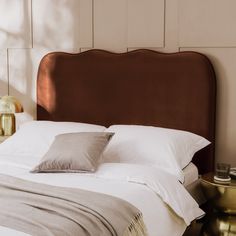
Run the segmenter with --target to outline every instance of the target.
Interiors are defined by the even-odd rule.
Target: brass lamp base
[[[15,122],[15,115],[12,113],[2,113],[0,117],[0,121],[2,130],[2,135],[5,136],[9,136],[15,133],[16,129]]]

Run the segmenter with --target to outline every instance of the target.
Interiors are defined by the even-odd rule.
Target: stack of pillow
[[[108,128],[102,126],[82,123],[70,122],[32,121],[22,125],[16,133],[0,145],[0,155],[30,156],[40,158],[39,164],[30,171],[35,173],[42,172],[94,172],[101,163],[122,163],[135,164],[160,168],[177,177],[181,182],[185,181],[182,169],[190,163],[195,153],[211,143],[201,136],[185,131],[171,129],[148,126],[130,125],[113,125]]]

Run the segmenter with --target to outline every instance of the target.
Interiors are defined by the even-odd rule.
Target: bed
[[[211,144],[195,154],[192,162],[184,168],[185,183],[187,187],[197,180],[198,175],[214,170],[215,120],[216,82],[214,70],[211,63],[207,57],[195,52],[185,52],[166,54],[148,50],[138,50],[126,53],[118,54],[100,50],[91,50],[77,54],[58,52],[47,54],[42,60],[39,67],[37,82],[37,117],[38,121],[44,120],[58,122],[77,122],[100,125],[107,127],[117,124],[160,127],[191,132],[209,140]],[[38,158],[25,157],[24,161],[15,155],[5,155],[0,158],[0,173],[10,175],[22,179],[54,186],[76,188],[87,190],[114,196],[125,200],[135,206],[142,212],[148,235],[182,235],[189,223],[186,219],[192,220],[203,214],[184,188],[179,186],[180,182],[173,177],[164,178],[161,170],[156,173],[154,169],[146,169],[141,166],[129,168],[111,163],[98,168],[96,174],[71,173],[33,174],[29,172],[32,167],[37,164]],[[188,206],[183,201],[176,204],[181,206],[183,217],[177,214],[178,209],[167,206],[168,199],[163,199],[164,194],[158,193],[164,184],[169,191],[173,188],[190,201],[191,207],[196,208],[194,214],[186,217]],[[154,176],[158,175],[162,181],[155,185],[161,185],[158,189],[154,185],[145,183],[149,171]],[[24,233],[2,226],[0,230],[5,235],[26,235]],[[128,182],[126,174],[132,172],[139,173],[139,179],[132,178]],[[174,184],[168,183],[167,178],[173,179]],[[168,197],[173,197],[171,193]]]

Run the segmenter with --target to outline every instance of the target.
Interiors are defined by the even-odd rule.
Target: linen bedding
[[[28,233],[39,236],[54,235],[60,236],[73,235],[86,236],[91,235],[116,236],[120,235],[125,236],[131,236],[135,235],[140,236],[146,235],[145,227],[142,218],[142,213],[137,209],[127,202],[117,198],[104,194],[77,189],[57,187],[24,180],[18,178],[0,174],[0,190],[1,194],[0,201],[0,224],[12,228]]]
[[[165,236],[169,235],[178,236],[182,235],[186,227],[194,219],[204,214],[197,204],[175,177],[165,172],[160,169],[131,164],[118,164],[114,163],[106,164],[102,164],[95,173],[85,174],[78,173],[42,174],[33,174],[28,172],[39,162],[38,157],[26,156],[0,156],[0,173],[35,182],[55,186],[87,190],[110,195],[127,201],[141,211],[143,215],[144,222],[147,228],[147,234],[151,236]],[[21,231],[17,231],[3,226],[0,226],[0,233],[6,235],[25,235]]]

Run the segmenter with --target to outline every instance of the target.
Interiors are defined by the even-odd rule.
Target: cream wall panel
[[[94,0],[94,47],[99,48],[106,49],[114,51],[125,51],[127,46],[127,0]]]
[[[13,49],[9,51],[9,71],[10,69],[9,78],[9,83],[10,85],[9,90],[9,94],[14,96],[18,98],[23,104],[26,115],[35,118],[36,116],[36,82],[38,67],[40,61],[43,56],[48,52],[47,50],[25,49]]]
[[[127,14],[128,14],[127,24],[128,44],[127,42],[128,47],[164,47],[164,0],[128,0],[128,10]]]
[[[89,15],[91,19],[91,7],[92,9],[91,1],[81,1],[81,10],[83,10],[82,18],[80,19],[80,0],[33,0],[33,33],[34,37],[33,40],[34,48],[43,48],[64,50],[73,51],[77,51],[80,47],[80,33],[86,34],[81,38],[84,46],[91,46],[91,23],[92,21],[88,19]],[[83,28],[80,24],[80,20],[83,21],[84,23]]]
[[[165,49],[163,48],[149,47],[145,47],[145,50],[146,49],[156,51],[161,52]],[[140,49],[143,49],[144,47],[131,47],[127,49],[128,52]]]
[[[179,50],[178,31],[179,26],[178,23],[178,6],[179,0],[166,0],[165,3],[165,47],[163,51],[168,52],[176,52]]]
[[[216,153],[217,161],[226,162],[231,163],[236,166],[236,147],[235,143],[236,137],[236,127],[235,123],[236,119],[236,76],[235,78],[236,72],[235,62],[236,60],[236,48],[188,48],[184,50],[193,50],[198,51],[205,54],[210,58],[213,63],[216,72],[217,78],[217,123],[216,128],[217,134]]]
[[[31,0],[0,0],[0,48],[4,49],[5,48],[32,48],[31,37]]]
[[[80,1],[79,10],[79,19],[80,17],[79,26],[79,32],[80,40],[79,45],[81,48],[92,47],[93,47],[93,0],[78,0]]]
[[[84,52],[92,49],[90,48],[80,48],[80,52]]]
[[[113,0],[94,0],[94,47],[116,51],[126,51],[127,46],[134,48],[139,47],[163,47],[164,43],[164,0],[119,0],[121,1]]]
[[[0,97],[7,94],[8,92],[8,87],[7,70],[7,50],[0,50]]]
[[[198,46],[202,47],[207,46],[217,47],[224,46],[236,46],[236,29],[235,25],[236,19],[236,0],[180,0],[179,11],[179,42],[180,46],[190,46],[194,47]]]

